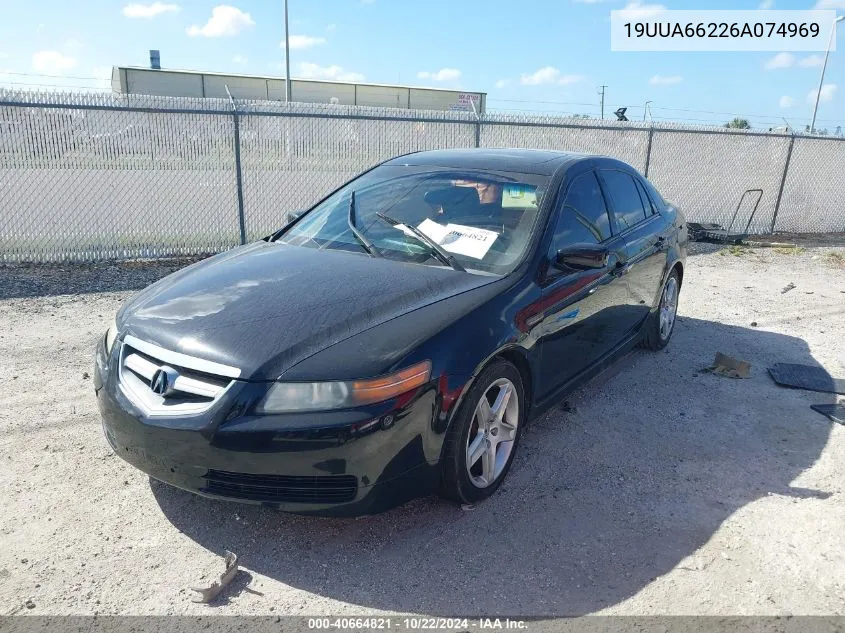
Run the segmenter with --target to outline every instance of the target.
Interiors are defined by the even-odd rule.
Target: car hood
[[[297,363],[327,347],[408,312],[495,281],[497,277],[458,272],[450,269],[401,262],[340,251],[320,250],[261,241],[205,260],[163,279],[141,292],[121,312],[118,323],[121,335],[129,334],[173,351],[240,368],[242,378],[249,380],[272,380]]]

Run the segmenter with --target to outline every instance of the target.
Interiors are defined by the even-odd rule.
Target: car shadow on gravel
[[[468,510],[434,499],[420,500],[381,515],[356,519],[330,519],[287,515],[271,509],[209,500],[151,481],[152,491],[166,517],[184,534],[212,552],[235,551],[244,567],[303,591],[368,608],[437,615],[579,615],[610,607],[632,596],[701,548],[730,516],[744,506],[772,494],[804,499],[825,498],[830,491],[790,487],[792,481],[820,457],[832,425],[808,405],[834,401],[834,396],[779,388],[769,378],[764,368],[776,361],[816,364],[805,342],[798,338],[689,318],[679,318],[674,340],[663,353],[633,352],[569,398],[566,407],[546,413],[527,430],[516,461],[503,488],[488,501]],[[752,362],[752,378],[738,381],[702,372],[718,350]]]

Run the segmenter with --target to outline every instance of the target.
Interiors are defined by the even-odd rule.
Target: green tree
[[[751,125],[747,119],[739,118],[734,118],[733,120],[725,124],[725,128],[738,129],[751,129]]]

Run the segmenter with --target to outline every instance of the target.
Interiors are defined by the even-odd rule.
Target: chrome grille
[[[233,383],[240,373],[238,369],[170,351],[140,340],[128,335],[121,345],[119,379],[121,388],[130,400],[151,416],[182,415],[199,414],[209,409]],[[165,381],[155,386],[163,386],[163,390],[155,391],[153,387],[158,373],[165,374]]]

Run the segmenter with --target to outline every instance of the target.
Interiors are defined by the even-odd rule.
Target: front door
[[[624,277],[619,274],[624,269],[625,243],[612,236],[610,218],[603,194],[594,171],[590,170],[575,177],[568,186],[563,202],[556,211],[555,230],[548,256],[548,270],[543,281],[542,320],[538,326],[541,371],[537,383],[539,399],[550,395],[608,353],[622,341],[635,322],[636,314],[630,309]],[[554,265],[557,252],[577,244],[606,245],[610,252],[608,266],[598,269],[576,270]]]

